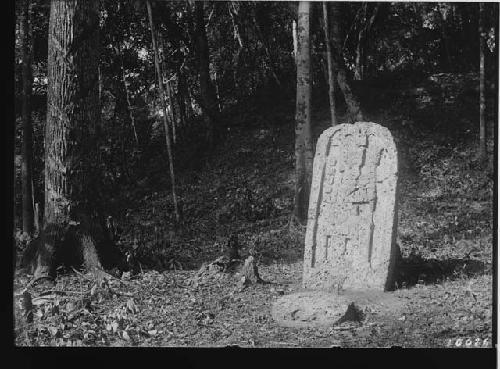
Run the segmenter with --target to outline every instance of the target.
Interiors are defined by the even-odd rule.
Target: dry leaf
[[[96,294],[97,290],[97,284],[94,284],[91,289],[90,294],[92,296],[94,296]]]
[[[127,311],[129,311],[134,314],[139,312],[137,305],[135,303],[133,298],[129,298],[127,302]]]

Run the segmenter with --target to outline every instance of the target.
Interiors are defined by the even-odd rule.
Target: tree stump
[[[238,273],[241,277],[239,282],[242,286],[246,286],[251,284],[262,283],[263,281],[260,276],[253,256],[248,256],[245,261],[243,265]]]

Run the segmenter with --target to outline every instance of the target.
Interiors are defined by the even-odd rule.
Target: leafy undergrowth
[[[16,345],[175,346],[315,347],[328,346],[355,347],[442,347],[450,345],[491,346],[492,324],[492,214],[493,184],[487,169],[474,162],[472,144],[450,145],[437,143],[428,136],[413,142],[407,159],[413,163],[412,170],[401,169],[400,181],[398,241],[403,257],[398,273],[396,294],[407,302],[406,308],[397,316],[368,315],[361,323],[348,322],[330,328],[298,329],[279,327],[269,314],[273,301],[300,288],[304,229],[289,221],[293,196],[293,117],[286,116],[287,126],[234,128],[229,131],[227,139],[203,164],[201,170],[180,173],[179,190],[185,222],[179,227],[170,226],[172,209],[169,191],[151,193],[139,200],[140,206],[130,209],[119,225],[124,229],[120,246],[129,255],[132,271],[123,274],[121,278],[100,282],[79,274],[69,274],[59,277],[55,286],[45,290],[31,286],[27,291],[33,299],[33,322],[28,322],[22,307],[22,290],[28,283],[29,275],[18,273],[15,280]],[[236,233],[242,256],[252,255],[257,259],[260,275],[266,283],[252,285],[242,288],[235,277],[221,272],[208,280],[194,282],[199,266],[221,255],[228,238]],[[320,132],[325,128],[326,119],[320,115],[315,131]]]

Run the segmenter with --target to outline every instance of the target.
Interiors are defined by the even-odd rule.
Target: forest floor
[[[400,171],[398,240],[403,258],[398,274],[398,285],[393,294],[407,302],[405,310],[393,316],[367,313],[363,322],[349,322],[326,328],[287,328],[276,325],[271,316],[271,306],[280,296],[300,290],[302,267],[304,228],[290,223],[294,188],[293,111],[251,115],[252,122],[235,125],[228,131],[225,142],[206,158],[199,169],[179,173],[179,191],[183,204],[184,223],[180,229],[170,228],[165,216],[172,211],[169,188],[159,183],[155,190],[146,189],[132,202],[122,222],[121,246],[135,262],[135,271],[101,283],[83,274],[69,273],[59,277],[54,287],[44,291],[31,286],[28,290],[33,298],[33,321],[28,323],[21,307],[21,292],[31,276],[17,270],[14,283],[15,345],[58,346],[219,346],[236,345],[244,347],[449,347],[491,347],[492,331],[492,273],[493,181],[474,160],[474,143],[437,141],[431,133],[407,141],[406,160],[412,164]],[[202,263],[212,261],[222,254],[223,246],[231,234],[237,234],[242,256],[254,254],[263,283],[243,287],[233,275],[223,273],[206,276],[197,273]],[[327,110],[313,114],[316,137],[327,125]],[[374,115],[370,120],[389,125],[389,120],[398,121],[398,116]],[[396,128],[393,132],[399,145],[402,141]]]

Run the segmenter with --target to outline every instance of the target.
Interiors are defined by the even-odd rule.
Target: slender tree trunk
[[[295,145],[296,167],[296,178],[295,201],[294,215],[299,222],[303,224],[307,221],[309,195],[312,176],[313,153],[311,129],[311,71],[310,48],[310,2],[304,1],[300,1],[298,7],[298,36],[297,59],[297,86],[296,109],[296,132]]]
[[[162,35],[158,34],[159,39],[159,43],[162,51],[160,61],[161,59],[160,66],[160,70],[163,82],[164,77],[167,79],[164,85],[165,86],[166,98],[168,102],[169,107],[169,119],[171,123],[173,142],[175,144],[177,140],[176,127],[177,118],[173,100],[173,96],[170,83],[170,79],[166,78],[168,77],[167,73],[165,44]]]
[[[234,32],[234,35],[238,42],[239,47],[240,49],[244,47],[241,35],[239,30],[239,26],[238,22],[236,18],[238,15],[238,8],[236,7],[234,2],[228,2],[227,5],[229,14],[231,18]]]
[[[327,3],[323,1],[323,12],[324,26],[325,40],[327,52],[326,56],[328,73],[329,100],[330,105],[331,125],[334,126],[337,124],[336,118],[335,97],[335,88],[334,90],[335,82],[335,72],[333,69],[333,57],[331,48],[330,37],[328,11]]]
[[[292,22],[292,30],[293,48],[293,54],[295,63],[296,63],[297,53],[297,23],[294,19]]]
[[[96,197],[95,174],[93,163],[96,157],[96,130],[100,116],[100,109],[98,96],[99,24],[98,2],[78,0],[52,0],[50,11],[49,30],[47,116],[45,135],[45,203],[43,227],[36,257],[35,279],[50,277],[53,272],[56,251],[66,255],[79,255],[88,270],[102,270],[95,246],[95,241],[88,228],[82,229],[74,235],[76,241],[72,244],[67,235],[68,229],[79,224],[85,215],[91,213],[92,199]]]
[[[363,120],[363,116],[360,104],[358,99],[352,91],[348,79],[345,65],[342,53],[342,42],[340,24],[341,19],[340,2],[330,2],[331,18],[332,19],[331,26],[331,37],[333,56],[333,68],[337,74],[337,82],[342,92],[350,113],[352,121],[359,121]]]
[[[187,116],[188,118],[192,118],[195,114],[193,104],[193,97],[191,93],[189,88],[186,87],[186,96],[185,94],[186,100],[186,108]]]
[[[451,65],[450,50],[450,43],[447,34],[446,26],[447,26],[447,3],[439,3],[439,11],[441,23],[441,65],[444,70],[448,71]]]
[[[103,85],[101,69],[100,64],[98,67],[98,93],[99,101],[101,101],[102,97]]]
[[[216,96],[218,105],[217,106],[219,114],[222,111],[221,100],[219,92],[219,86],[217,76],[217,71],[215,71],[214,76],[215,88],[216,92]]]
[[[186,97],[185,86],[184,77],[181,70],[179,68],[177,75],[178,75],[177,84],[177,92],[176,97],[178,102],[180,114],[181,125],[184,127],[186,123],[187,117],[187,109],[185,101]]]
[[[197,55],[198,59],[200,91],[201,95],[202,107],[207,125],[207,138],[209,145],[213,147],[216,127],[215,123],[217,119],[217,103],[215,95],[215,89],[210,78],[209,65],[209,51],[204,18],[204,2],[200,1],[195,1],[195,8],[196,30],[195,29]]]
[[[173,92],[170,80],[168,80],[165,87],[166,87],[167,99],[169,103],[170,107],[171,117],[171,123],[173,139],[173,141],[174,145],[177,141],[177,113],[173,97]]]
[[[356,46],[355,61],[355,68],[354,79],[357,80],[362,80],[363,78],[362,54],[363,52],[361,44],[362,43],[361,34],[359,34],[358,41]]]
[[[480,77],[480,100],[479,98],[480,110],[479,114],[480,122],[479,145],[479,155],[481,159],[485,159],[487,155],[486,138],[486,133],[485,114],[486,110],[485,87],[485,40],[486,34],[484,24],[484,3],[480,1],[479,6],[479,31],[480,61]]]
[[[327,63],[326,58],[327,60],[326,51],[324,57],[321,57],[320,60],[321,67],[321,71],[323,75],[323,79],[326,86],[327,85],[329,88],[329,79]]]
[[[162,83],[163,88],[165,93],[163,97],[167,101],[168,120],[170,123],[170,127],[173,133],[173,124],[174,118],[170,100],[169,96],[168,81],[169,83],[167,72],[165,53],[164,41],[162,36],[160,32],[155,32],[155,39],[158,46],[158,52],[159,66],[160,76]]]
[[[22,6],[21,21],[22,63],[22,85],[23,89],[22,106],[23,137],[22,146],[22,209],[23,231],[29,234],[33,234],[34,220],[33,181],[32,170],[32,148],[33,144],[32,133],[31,105],[32,85],[31,48],[30,25],[30,0],[24,0]]]
[[[494,108],[494,112],[493,129],[491,130],[492,134],[492,137],[495,141],[498,137],[498,129],[499,125],[498,116],[498,107],[499,85],[498,87],[499,76],[498,65],[495,69],[493,81],[493,93],[497,98],[493,99]],[[494,34],[495,40],[499,40],[499,31],[498,27],[499,23],[499,4],[495,4],[493,8],[495,16],[494,21],[495,26],[494,29]],[[499,59],[498,49],[499,45],[495,44],[493,52],[493,60],[498,61]]]
[[[35,203],[34,206],[34,229],[36,234],[39,234],[40,230],[40,218],[39,203]]]
[[[232,21],[234,38],[238,41],[238,49],[233,57],[233,78],[235,91],[239,89],[238,80],[238,69],[239,65],[240,57],[244,48],[244,44],[239,30],[239,25],[237,19],[238,13],[238,9],[233,2],[228,2],[227,7]],[[217,99],[219,103],[219,111],[221,111],[220,106],[220,100],[217,81],[217,75],[215,72],[215,84]]]
[[[125,72],[123,60],[123,54],[120,42],[118,42],[118,49],[120,56],[120,64],[122,81],[125,91],[126,96],[127,108],[133,131],[136,144],[137,145],[139,145],[138,137],[135,125],[135,120],[131,103],[129,90],[128,87],[125,75]]]
[[[363,18],[362,23],[360,26],[361,28],[358,34],[358,40],[356,49],[355,72],[355,79],[359,80],[363,80],[365,78],[366,60],[366,51],[367,39],[370,31],[373,25],[377,15],[380,7],[380,3],[375,3],[373,9],[369,18],[367,20],[369,4],[364,2],[363,7]]]
[[[360,29],[359,29],[355,55],[355,65],[354,80],[363,80],[362,60],[363,56],[362,55],[364,50],[362,46],[366,19],[368,3],[362,3],[361,6],[362,15],[359,24]]]
[[[180,216],[175,187],[175,176],[170,134],[168,126],[167,117],[168,114],[165,97],[165,92],[163,86],[162,75],[160,67],[160,63],[155,30],[153,19],[151,3],[147,0],[147,10],[151,31],[152,43],[155,59],[155,65],[160,96],[160,100],[162,101],[164,114],[163,113],[163,118],[165,133],[167,150],[169,162],[169,168],[171,183],[172,198],[173,200],[175,216],[177,221],[180,221]]]

